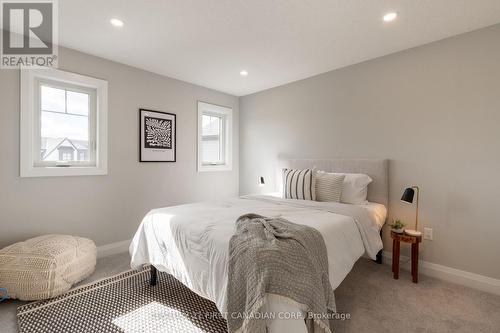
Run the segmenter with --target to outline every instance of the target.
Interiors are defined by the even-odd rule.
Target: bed
[[[387,215],[388,187],[388,160],[315,160],[293,159],[280,161],[280,167],[299,168],[316,168],[326,171],[357,173],[365,173],[374,180],[368,187],[368,204],[360,205],[287,199],[270,195],[250,195],[231,199],[155,209],[147,214],[140,225],[130,246],[131,268],[138,269],[147,264],[151,264],[155,269],[169,273],[197,294],[214,302],[223,315],[226,315],[226,291],[228,271],[228,255],[229,241],[234,232],[235,222],[239,216],[249,213],[254,213],[270,217],[281,217],[293,222],[311,226],[318,230],[324,238],[327,250],[331,286],[335,289],[347,275],[357,260],[364,255],[376,260],[382,248],[380,232]],[[286,320],[269,319],[267,324],[269,332],[282,332],[286,330],[290,333],[307,332],[305,324],[299,320],[291,318]],[[271,312],[300,312],[288,303],[270,298],[265,310]]]

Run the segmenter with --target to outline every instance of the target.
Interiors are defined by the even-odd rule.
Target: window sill
[[[217,164],[215,165],[199,165],[198,168],[198,172],[207,172],[226,171],[232,171],[232,166],[227,164]]]
[[[34,167],[23,169],[21,169],[20,175],[22,178],[29,177],[49,177],[72,176],[84,176],[103,175],[107,175],[107,167],[85,167],[73,166],[71,167]]]

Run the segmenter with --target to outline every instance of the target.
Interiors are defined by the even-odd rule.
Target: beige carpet
[[[336,291],[337,306],[339,311],[350,314],[350,320],[335,321],[335,332],[438,332],[500,332],[500,297],[423,276],[417,285],[412,283],[408,272],[403,271],[399,280],[393,280],[389,266],[376,264],[367,260],[360,260],[346,279]],[[127,270],[129,259],[126,253],[99,260],[95,274],[85,283]],[[0,304],[0,333],[17,333],[16,307],[25,303],[10,301]]]
[[[351,313],[352,320],[336,323],[336,333],[345,332],[450,332],[456,333],[463,332],[500,332],[500,296],[490,294],[420,275],[418,284],[412,283],[410,273],[406,271],[401,271],[399,280],[392,279],[391,267],[387,265],[377,265],[367,260],[360,260],[352,271],[335,292],[338,310]]]

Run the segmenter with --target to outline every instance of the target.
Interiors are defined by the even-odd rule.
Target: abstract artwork
[[[171,113],[150,110],[140,109],[140,162],[176,162],[176,115]]]
[[[145,116],[145,148],[168,149],[172,149],[172,121],[168,119],[164,119]]]

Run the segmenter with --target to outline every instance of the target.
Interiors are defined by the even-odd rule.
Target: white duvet
[[[246,196],[240,198],[192,204],[156,209],[149,212],[142,221],[130,245],[131,267],[138,270],[143,264],[152,264],[158,269],[169,273],[199,295],[214,302],[221,313],[226,314],[226,290],[228,271],[228,256],[229,242],[235,228],[235,222],[239,216],[248,213],[254,213],[269,217],[282,217],[292,222],[307,225],[315,228],[322,234],[327,248],[329,266],[330,282],[335,290],[352,268],[355,262],[365,253],[374,260],[378,251],[382,249],[382,241],[379,235],[379,231],[385,220],[386,210],[384,206],[379,204],[355,205],[275,198],[271,196]],[[270,304],[268,309],[277,310],[292,310],[288,305]],[[269,331],[282,331],[287,328],[284,321]],[[293,332],[302,332],[295,321]]]

